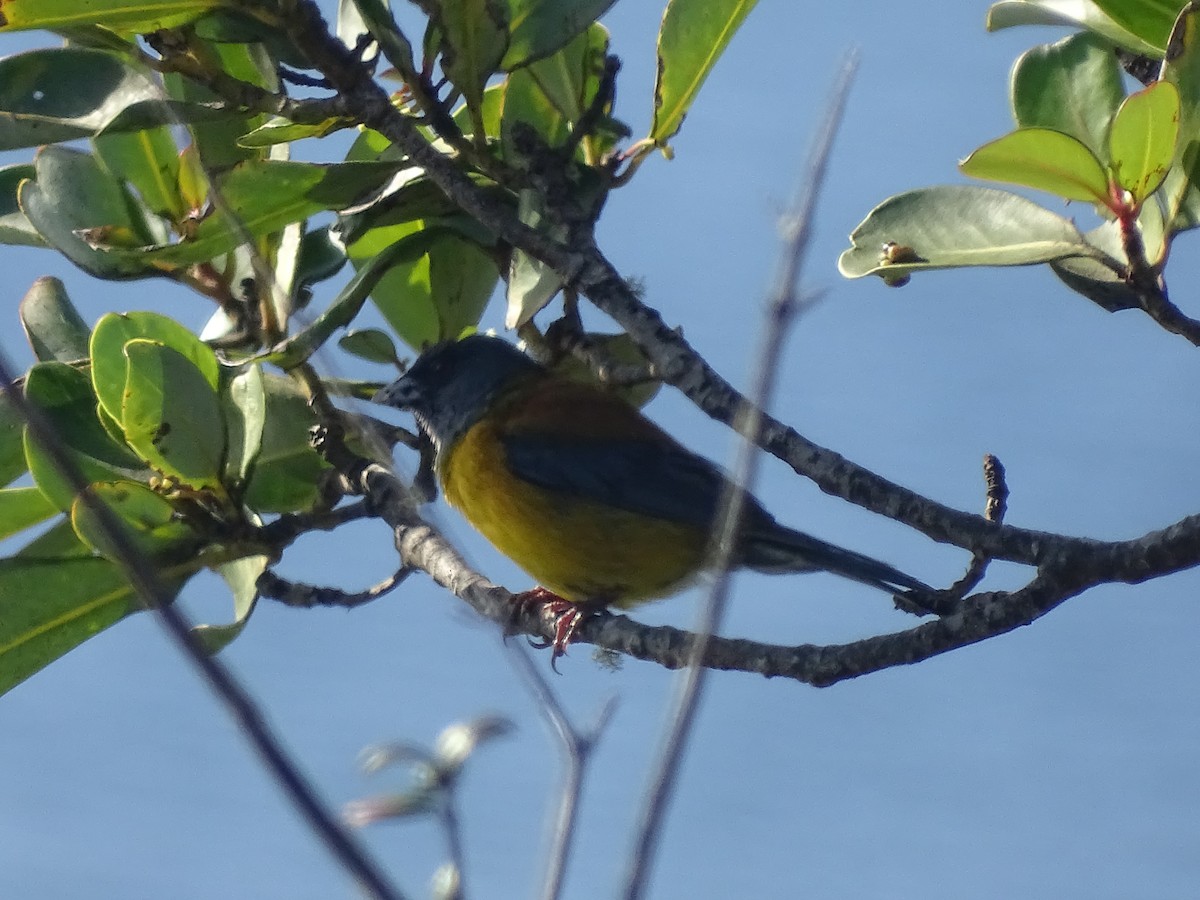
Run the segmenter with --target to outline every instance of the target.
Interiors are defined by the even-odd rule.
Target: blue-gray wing
[[[506,435],[503,440],[510,469],[519,478],[545,489],[606,504],[635,513],[707,529],[712,525],[727,478],[716,465],[672,443],[621,440],[561,439],[540,434]]]

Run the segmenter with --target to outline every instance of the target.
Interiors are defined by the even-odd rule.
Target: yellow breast
[[[627,606],[666,595],[685,586],[702,567],[707,537],[701,529],[634,513],[603,504],[602,500],[587,500],[538,487],[510,474],[503,444],[494,425],[485,420],[472,427],[439,461],[439,476],[447,501],[461,512],[479,532],[543,586],[569,600]]]

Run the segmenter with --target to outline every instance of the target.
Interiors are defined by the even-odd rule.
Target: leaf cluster
[[[876,274],[892,285],[904,285],[913,273],[937,268],[1047,264],[1070,288],[1110,311],[1144,308],[1163,324],[1195,341],[1198,336],[1167,306],[1165,269],[1174,238],[1200,225],[1196,135],[1200,120],[1200,14],[1195,4],[1111,1],[1070,4],[1011,0],[993,5],[988,22],[991,29],[1033,24],[1070,24],[1083,30],[1062,40],[1030,49],[1014,63],[1009,98],[1017,129],[975,150],[958,166],[965,175],[1050,193],[1061,200],[1090,204],[1100,222],[1090,229],[1019,194],[963,184],[911,190],[883,201],[851,234],[852,246],[841,255],[838,268],[848,277]],[[1122,59],[1132,71],[1147,71],[1147,84],[1127,94]]]
[[[309,0],[163,0],[152,5],[132,0],[36,0],[4,6],[0,33],[36,29],[59,36],[59,44],[0,58],[0,150],[37,149],[31,160],[0,169],[0,243],[48,248],[97,279],[165,281],[211,305],[211,320],[198,337],[165,315],[109,313],[89,327],[56,279],[38,279],[21,305],[20,316],[37,361],[17,384],[29,406],[52,426],[93,500],[102,501],[173,593],[204,567],[219,571],[231,585],[235,609],[231,624],[197,628],[210,651],[237,637],[284,546],[329,509],[329,465],[309,446],[309,426],[335,413],[329,394],[371,395],[378,383],[325,381],[308,364],[372,302],[389,327],[342,333],[339,348],[375,363],[398,364],[397,340],[417,349],[473,329],[496,294],[502,294],[509,326],[538,341],[530,322],[564,289],[564,277],[536,254],[514,246],[452,200],[429,176],[425,153],[454,168],[490,202],[552,241],[588,240],[609,191],[625,186],[655,149],[667,153],[697,92],[753,2],[670,3],[662,24],[651,132],[636,142],[615,114],[617,64],[600,18],[614,0],[420,0],[424,33],[410,41],[384,0],[343,0],[332,30]],[[0,691],[6,690],[103,628],[143,607],[122,576],[111,534],[10,404],[0,405],[0,535],[24,546],[0,562]],[[404,116],[421,138],[420,153],[402,149],[345,101],[353,86],[337,83],[329,55],[399,86],[388,97],[388,113]],[[617,366],[645,366],[626,335],[576,338]],[[349,282],[324,304],[312,300],[347,261],[355,271]],[[290,159],[297,141],[328,149],[323,163]],[[562,363],[575,377],[594,377],[568,357]],[[303,323],[296,315],[312,304],[322,307]],[[351,142],[322,140],[344,132]],[[643,402],[653,387],[634,389]]]

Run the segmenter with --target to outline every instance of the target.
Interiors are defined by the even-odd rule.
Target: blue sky
[[[605,210],[600,243],[653,304],[730,378],[743,385],[777,254],[776,217],[791,197],[842,55],[854,46],[863,54],[820,211],[805,285],[828,293],[789,339],[774,412],[810,438],[944,503],[982,509],[981,456],[995,452],[1009,470],[1010,523],[1102,538],[1130,538],[1200,508],[1196,463],[1195,350],[1132,312],[1112,316],[1067,291],[1044,269],[933,273],[900,290],[840,279],[834,265],[852,227],[885,196],[919,185],[960,181],[955,161],[1008,129],[1007,71],[1023,48],[1060,36],[1047,28],[986,35],[983,5],[938,0],[853,10],[814,4],[760,3],[713,74],[677,138],[675,161],[651,160]],[[1144,586],[1095,589],[1021,631],[943,657],[824,690],[744,675],[716,675],[701,715],[663,842],[652,896],[877,898],[1180,898],[1200,884],[1200,707],[1195,686],[1200,574],[1190,572]],[[0,895],[27,898],[350,897],[355,889],[301,827],[223,713],[144,616],[98,637],[0,700]],[[334,804],[389,786],[388,775],[365,780],[352,766],[362,745],[394,738],[430,742],[444,725],[488,711],[510,716],[518,730],[472,759],[462,792],[472,896],[527,897],[535,890],[561,767],[553,743],[491,629],[421,577],[365,610],[300,612],[264,605],[227,656]],[[633,660],[614,672],[596,665],[585,646],[572,649],[553,685],[578,721],[587,722],[611,696],[619,704],[592,764],[566,897],[611,896],[618,882],[674,676]],[[911,625],[877,593],[825,576],[778,578],[739,576],[727,633],[783,643],[844,641]],[[935,585],[961,575],[965,556],[828,497],[768,459],[757,492],[781,521],[889,561]],[[3,344],[22,359],[14,305],[36,274],[58,274],[84,310],[164,308],[199,329],[204,301],[147,284],[96,284],[47,253],[5,249],[1,273],[13,303]],[[386,532],[366,524],[297,546],[282,571],[316,582],[360,587],[386,575],[395,562]],[[617,112],[641,134],[649,124],[658,6],[625,0],[606,19],[623,62]],[[372,829],[365,837],[410,894],[420,896],[443,851],[439,832],[426,822]],[[731,436],[667,391],[648,412],[699,453],[728,459]],[[517,590],[529,581],[441,505],[432,514],[488,577]],[[1180,239],[1168,273],[1175,301],[1195,314],[1196,239]],[[228,607],[215,578],[201,578],[184,595],[197,617],[220,618]],[[695,593],[635,611],[642,621],[686,626],[694,617]],[[1027,572],[997,566],[988,584],[1015,587]]]

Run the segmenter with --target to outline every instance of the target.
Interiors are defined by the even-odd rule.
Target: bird
[[[374,401],[411,412],[434,448],[434,470],[445,497],[487,540],[540,583],[538,588],[518,596],[549,601],[557,622],[553,659],[562,655],[582,617],[610,606],[625,609],[672,594],[695,582],[710,566],[710,544],[731,482],[722,468],[683,446],[635,407],[604,386],[559,376],[499,337],[478,333],[426,349],[400,378],[377,393]],[[889,593],[909,597],[932,593],[931,587],[885,563],[778,523],[756,498],[747,494],[732,550],[731,567],[775,574],[826,571]]]

